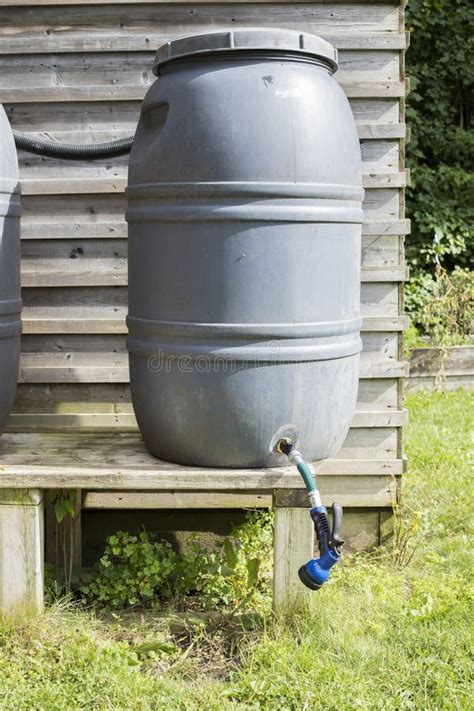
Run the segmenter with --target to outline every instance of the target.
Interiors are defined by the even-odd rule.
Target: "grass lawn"
[[[102,616],[60,602],[36,618],[0,622],[0,708],[51,711],[67,709],[220,709],[232,706],[238,709],[474,709],[474,695],[470,679],[474,667],[469,657],[472,646],[472,539],[470,535],[472,488],[469,460],[473,424],[474,398],[465,392],[410,395],[407,401],[411,416],[404,443],[411,465],[404,482],[404,503],[399,518],[399,542],[407,541],[406,549],[347,557],[324,589],[313,595],[308,609],[283,619],[253,618],[188,619],[185,625],[175,615],[152,612]],[[405,564],[418,542],[418,547],[409,565]]]

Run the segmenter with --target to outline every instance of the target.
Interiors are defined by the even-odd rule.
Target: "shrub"
[[[470,335],[471,321],[474,316],[474,272],[457,268],[450,274],[439,266],[433,279],[429,274],[422,273],[414,277],[406,287],[406,304],[414,322],[423,333],[430,337],[430,344],[443,347],[462,344],[470,342]],[[408,335],[408,340],[414,347],[421,345],[412,330]]]

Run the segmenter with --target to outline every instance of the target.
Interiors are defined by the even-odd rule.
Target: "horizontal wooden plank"
[[[142,5],[151,4],[155,5],[168,4],[185,5],[189,4],[189,0],[0,0],[0,7],[45,6],[53,6],[58,5],[65,6],[118,5]],[[194,0],[193,4],[248,4],[250,0]],[[287,4],[289,0],[251,0],[252,5],[269,4]],[[391,4],[390,0],[364,0],[364,3],[382,4],[386,5]],[[360,0],[330,0],[335,4],[341,3],[346,4],[352,2],[360,2]],[[307,5],[309,0],[292,0],[293,3],[301,3]],[[327,0],[313,0],[314,3],[323,2],[327,2]]]
[[[89,215],[84,211],[84,215],[72,216],[70,221],[66,222],[53,221],[49,222],[45,220],[37,221],[22,219],[22,239],[90,239],[94,238],[101,239],[127,239],[127,224],[121,215],[116,215],[115,219],[107,220],[98,219],[94,221],[88,221]],[[405,235],[410,233],[410,221],[406,219],[392,219],[388,221],[378,219],[370,222],[365,222],[362,227],[362,236],[382,237],[393,235]]]
[[[50,318],[31,318],[31,309],[23,313],[23,334],[128,334],[125,318],[77,318],[73,316],[61,318],[52,314]],[[363,331],[403,331],[407,326],[406,316],[396,316],[394,317],[370,317],[363,320]]]
[[[29,259],[22,259],[21,270],[21,280],[22,288],[33,287],[90,286],[127,285],[128,279],[127,261],[123,258],[83,259]]]
[[[435,378],[442,379],[446,377],[465,376],[471,376],[474,380],[474,345],[466,345],[446,348],[435,348],[431,347],[415,349],[412,352],[410,358],[410,376],[418,378]]]
[[[121,258],[109,259],[86,259],[82,258],[70,259],[33,259],[29,258],[22,261],[21,280],[22,288],[35,287],[58,287],[115,286],[126,286],[128,282],[127,260]],[[400,282],[408,280],[407,270],[404,266],[381,267],[373,266],[361,270],[361,282]]]
[[[407,267],[403,266],[393,266],[389,267],[373,266],[371,267],[366,267],[361,270],[361,281],[366,282],[401,282],[409,280],[409,272]]]
[[[145,52],[150,49],[154,51],[181,32],[179,31],[170,32],[156,31],[145,32],[135,31],[121,31],[99,34],[100,28],[90,28],[97,30],[88,33],[70,29],[66,32],[51,30],[49,35],[34,29],[18,31],[16,35],[0,35],[0,55],[12,55],[33,52],[40,55],[63,53],[94,52]],[[406,49],[406,37],[405,33],[385,32],[356,33],[349,31],[342,33],[336,27],[321,30],[317,33],[340,51],[401,51]]]
[[[363,319],[362,331],[366,332],[387,331],[402,331],[408,328],[408,318],[402,315],[401,316],[389,317],[368,317]]]
[[[28,384],[29,390],[24,391],[25,385],[20,386],[14,412],[22,414],[15,428],[50,426],[55,427],[135,427],[129,390],[123,391],[124,386],[114,380],[108,384],[100,382],[101,373],[96,371],[94,375],[98,379],[93,383],[80,383],[71,378],[66,384],[63,379],[48,385]],[[126,361],[125,336],[49,336],[24,336],[22,340],[22,351],[35,357],[37,365],[51,364],[55,365],[69,363],[78,352],[80,359],[84,350],[91,360],[97,355],[101,362],[107,359],[115,366]],[[369,332],[363,334],[363,365],[384,362],[389,366],[397,364],[398,342],[397,334]],[[356,421],[355,426],[396,426],[398,422],[391,419],[394,410],[388,409],[384,415],[370,414],[375,410],[396,404],[396,399],[380,400],[383,391],[365,396],[371,381],[362,379],[359,395],[364,398],[362,419]],[[126,369],[123,377],[128,379]],[[38,376],[36,380],[44,380]]]
[[[399,315],[400,284],[395,282],[365,282],[361,284],[361,314],[364,319],[370,317],[394,317]]]
[[[84,202],[91,193],[98,196],[103,193],[123,193],[127,184],[127,158],[122,159],[120,164],[113,160],[106,163],[92,163],[47,159],[42,158],[20,151],[20,177],[22,185],[23,200],[26,201],[25,222],[28,226],[30,221],[38,222],[40,217],[28,209],[30,203],[36,201],[33,196],[54,195],[59,197],[78,194]],[[363,186],[367,189],[387,189],[404,187],[409,181],[409,171],[396,171],[399,153],[398,145],[393,140],[393,134],[405,132],[403,126],[393,125],[397,131],[391,131],[391,125],[376,125],[371,138],[362,141],[363,177]],[[85,141],[75,139],[71,133],[70,142],[81,146]],[[384,134],[389,138],[391,142],[382,142]],[[367,123],[359,129],[371,128]],[[52,139],[43,132],[39,135]],[[112,135],[106,140],[115,140]],[[41,212],[46,212],[44,204]],[[63,204],[63,211],[68,205]],[[71,174],[79,177],[71,178]],[[129,132],[115,132],[120,134]],[[41,198],[37,197],[36,202]]]
[[[406,123],[391,123],[386,124],[373,122],[374,123],[358,123],[357,126],[359,138],[368,140],[375,139],[382,139],[405,138],[407,134]]]
[[[75,101],[93,101],[98,102],[112,100],[123,101],[140,100],[144,97],[146,88],[133,85],[98,85],[92,86],[86,85],[47,87],[36,86],[28,87],[19,85],[14,88],[8,88],[0,89],[0,101],[7,103],[19,103],[60,101],[64,102]],[[404,97],[406,93],[405,84],[399,81],[387,82],[358,81],[349,83],[341,82],[341,86],[347,97],[358,98]]]
[[[77,193],[86,195],[92,191],[95,196],[104,192],[112,193],[123,192],[127,184],[128,156],[123,156],[105,161],[71,161],[46,158],[19,151],[20,180],[23,186],[23,192],[28,195],[32,190],[34,194],[64,194]],[[363,181],[371,180],[378,189],[391,187],[390,181],[404,182],[404,173],[399,174],[400,144],[398,140],[388,139],[384,140],[361,140],[360,145],[361,149]],[[378,178],[379,174],[385,176],[380,184]],[[39,181],[32,184],[30,189],[30,181]]]
[[[19,383],[50,383],[65,382],[69,383],[80,382],[86,383],[103,382],[118,382],[126,383],[129,379],[128,358],[127,354],[119,353],[83,353],[23,353],[20,360]],[[361,359],[360,378],[388,378],[405,377],[407,373],[406,363],[389,361],[374,361]]]
[[[35,287],[53,287],[120,286],[126,286],[128,282],[127,265],[122,259],[100,260],[87,259],[71,260],[50,259],[45,264],[43,260],[23,259],[21,276],[22,288]],[[361,270],[361,279],[362,283],[385,282],[402,282],[408,280],[408,270],[403,266],[383,267],[373,266]]]
[[[129,383],[29,383],[18,386],[13,410],[14,414],[29,416],[35,414],[77,415],[88,414],[128,415],[133,412]],[[395,377],[385,379],[363,379],[359,381],[358,399],[356,408],[357,412],[378,412],[383,411],[388,414],[399,411],[399,382]]]
[[[84,493],[82,509],[111,510],[188,509],[270,508],[274,503],[274,496],[267,494],[243,492],[164,492],[88,491]],[[337,496],[338,503],[345,507],[363,508],[390,506],[395,499],[396,483],[385,478],[372,476],[368,477],[328,476],[322,475],[320,482],[322,503],[329,508]],[[275,490],[278,495],[297,492],[301,495],[300,506],[308,508],[308,499],[305,490]],[[296,502],[291,502],[287,506],[294,506]],[[282,498],[280,495],[280,507]]]
[[[363,428],[367,427],[371,428],[378,427],[401,427],[408,423],[408,410],[383,411],[358,410],[355,414],[350,428]]]
[[[119,477],[114,472],[94,473],[89,469],[78,472],[53,469],[43,473],[24,467],[16,467],[13,473],[8,472],[0,480],[11,489],[27,487],[45,489],[59,488],[96,489],[140,490],[144,491],[169,489],[169,476],[151,475],[146,472],[127,472]],[[396,495],[396,479],[400,474],[392,473],[377,476],[373,474],[353,476],[345,474],[321,474],[318,479],[323,504],[330,506],[335,499],[346,509],[392,508]],[[241,475],[238,469],[233,471],[238,473],[245,489],[255,489],[259,481],[265,484],[265,491],[272,492],[283,488],[283,483],[293,488],[299,485],[295,476],[273,475],[266,474],[259,478],[256,473]],[[221,484],[223,477],[216,478],[213,470],[208,472],[208,482],[204,485],[204,476],[198,480],[194,478],[194,488],[186,485],[186,493],[207,491],[222,490]],[[224,481],[224,486],[230,487],[230,480]],[[160,499],[171,504],[172,498]],[[182,476],[177,482],[181,485]],[[181,490],[181,486],[173,487]],[[191,497],[182,500],[189,501]]]
[[[189,3],[177,6],[172,3],[157,3],[152,7],[142,4],[133,4],[114,7],[70,7],[61,14],[53,7],[42,6],[32,13],[26,9],[0,9],[0,26],[5,28],[7,34],[22,34],[21,29],[33,39],[35,32],[47,41],[56,40],[57,46],[77,52],[95,48],[90,40],[96,39],[96,46],[114,48],[110,43],[111,36],[115,36],[118,46],[117,51],[137,47],[141,50],[158,47],[173,37],[227,27],[232,19],[232,28],[261,25],[264,16],[266,26],[290,29],[304,29],[308,32],[332,36],[340,34],[399,34],[398,4],[394,3],[360,5],[352,2],[338,3],[334,7],[326,3],[298,3],[288,2],[267,5],[262,8],[258,3],[239,3],[222,5],[218,3],[201,4]],[[137,35],[135,44],[122,44],[133,39]],[[34,40],[28,49],[34,52]],[[13,27],[18,33],[10,32]]]
[[[398,188],[405,187],[407,183],[407,172],[400,172],[396,173],[378,174],[372,173],[363,175],[363,187],[367,189],[370,188],[374,189],[383,188]]]
[[[14,413],[9,417],[8,431],[15,432],[56,430],[57,431],[77,430],[86,431],[106,431],[114,429],[136,431],[138,427],[134,414],[130,407],[130,412],[69,412],[65,413],[57,412],[50,412]],[[390,411],[356,411],[351,427],[356,429],[360,427],[383,428],[400,427],[407,423],[406,411],[388,410]]]
[[[458,375],[454,376],[448,375],[443,377],[437,376],[421,377],[417,376],[411,377],[406,380],[406,390],[415,392],[426,391],[434,391],[453,392],[459,389],[470,391],[474,390],[474,374]]]
[[[408,377],[409,369],[409,363],[402,361],[398,362],[377,362],[367,363],[363,368],[361,364],[360,375],[361,378],[404,378]]]
[[[50,240],[59,239],[127,239],[127,225],[122,214],[114,220],[99,219],[95,221],[88,221],[88,215],[85,210],[83,215],[75,215],[69,222],[65,222],[27,219],[28,217],[22,218],[21,229],[21,240],[40,239],[46,239]],[[25,202],[24,195],[21,202]]]
[[[42,239],[23,239],[21,252],[24,260],[36,259],[47,260],[65,259],[69,260],[96,259],[127,259],[127,239],[103,239],[99,238],[84,239],[70,231],[69,238],[61,239],[49,239],[45,231]],[[396,235],[362,236],[361,264],[363,268],[380,267],[399,267],[402,256],[402,247],[400,237]],[[53,267],[57,261],[52,261]]]
[[[133,135],[136,129],[136,123],[124,127],[105,129],[91,127],[88,131],[82,128],[69,127],[61,126],[62,130],[55,129],[49,126],[40,130],[40,123],[38,115],[34,129],[30,124],[24,126],[17,120],[16,112],[10,112],[15,118],[11,122],[13,127],[26,132],[33,138],[66,143],[73,143],[79,145],[115,141]],[[367,122],[357,124],[358,135],[361,140],[373,140],[405,138],[406,134],[406,123],[387,123]],[[70,114],[67,118],[74,122],[74,117]],[[109,119],[113,124],[113,117]]]
[[[109,193],[91,192],[87,194],[37,195],[33,196],[23,194],[22,239],[72,239],[76,240],[99,239],[127,239],[127,227],[124,217],[126,208],[125,195],[121,192]],[[401,207],[401,196],[398,188],[380,184],[379,188],[366,188],[363,204],[364,218],[363,235],[373,235],[377,237],[404,234],[410,223],[398,220]],[[87,189],[96,184],[91,175],[88,180],[82,179]],[[376,239],[366,241],[365,247],[376,244]],[[61,179],[57,179],[52,185],[59,185],[61,190]],[[108,249],[115,251],[111,244]]]
[[[63,432],[72,431],[92,432],[116,430],[123,431],[134,431],[138,429],[137,423],[133,412],[118,412],[114,414],[108,412],[50,413],[37,412],[27,413],[18,413],[14,412],[9,416],[7,431],[11,432],[50,431],[59,431]]]
[[[55,383],[51,384],[22,384],[18,386],[14,409],[9,421],[9,428],[17,431],[50,429],[55,430],[107,430],[115,428],[119,430],[136,430],[137,426],[132,407],[130,388],[128,384],[112,383]],[[404,416],[398,409],[398,380],[393,379],[360,379],[357,407],[352,427],[398,427],[403,425]]]
[[[84,334],[92,333],[99,334],[124,334],[128,332],[124,318],[74,318],[74,314],[68,318],[66,314],[63,317],[59,314],[52,313],[50,317],[38,318],[34,316],[34,310],[29,309],[23,312],[22,321],[24,334],[65,334],[69,333]]]
[[[403,259],[403,240],[397,235],[380,235],[375,237],[365,234],[362,238],[361,261],[362,267],[379,266],[399,266]],[[70,242],[66,241],[61,244],[70,244]],[[33,244],[37,242],[33,241],[28,244]],[[53,243],[47,242],[51,245]]]
[[[123,193],[127,185],[127,178],[120,175],[121,171],[117,168],[114,175],[108,177],[86,178],[70,178],[66,179],[60,178],[21,178],[21,185],[22,193],[26,195],[48,195],[102,193]],[[376,174],[363,174],[363,187],[375,189],[389,187],[397,188],[402,187],[406,184],[406,175],[403,171],[398,173]]]
[[[86,352],[124,353],[127,351],[125,334],[65,334],[27,335],[23,334],[21,340],[21,350],[25,353],[35,353],[54,352],[63,353]],[[374,358],[397,359],[399,343],[399,334],[395,331],[362,331],[363,352],[367,354],[371,353]]]
[[[23,290],[23,314],[26,319],[36,318],[43,319],[49,319],[54,316],[58,318],[81,319],[111,318],[116,319],[125,319],[128,307],[127,288],[122,286],[102,286],[93,288],[87,287],[57,287],[53,289],[48,287],[29,288]],[[399,284],[395,282],[363,282],[361,286],[361,314],[363,318],[374,317],[394,317],[399,315]]]
[[[180,492],[102,492],[94,491],[85,493],[82,500],[82,509],[116,510],[133,509],[147,510],[168,509],[203,509],[270,508],[273,502],[271,494],[239,492],[200,493]]]
[[[411,228],[410,219],[401,219],[399,220],[394,220],[387,222],[380,220],[364,223],[362,229],[362,235],[372,235],[376,236],[393,234],[398,235],[406,235],[410,233]]]
[[[122,136],[134,134],[140,113],[141,101],[80,102],[32,103],[14,105],[4,103],[4,108],[12,125],[19,130],[30,132],[46,132],[47,137],[59,138],[70,133],[70,139],[79,142],[89,142],[107,136]],[[370,126],[383,125],[398,125],[400,120],[400,106],[398,98],[374,98],[362,99],[352,98],[350,104],[356,123]],[[360,138],[376,138],[376,136],[367,135]],[[382,135],[377,138],[388,138],[390,136]],[[393,138],[400,137],[396,134]]]
[[[393,505],[396,500],[397,490],[397,481],[395,477],[389,480],[369,478],[337,477],[322,477],[320,483],[321,497],[324,505],[329,509],[335,500],[343,506],[346,513],[344,520],[344,531],[347,532],[346,524],[352,515],[358,515],[351,512],[347,514],[347,508],[388,508],[392,510],[389,515],[393,513]],[[293,512],[298,509],[307,509],[308,501],[306,491],[299,489],[278,489],[274,491],[273,504],[277,511],[283,507]],[[374,545],[378,545],[380,536],[379,522],[377,520]],[[363,528],[365,538],[367,534],[365,524]],[[363,515],[371,517],[366,510]],[[360,542],[356,544],[360,550]],[[348,538],[352,537],[350,532]]]

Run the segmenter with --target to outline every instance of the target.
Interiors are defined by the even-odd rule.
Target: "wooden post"
[[[43,492],[37,489],[4,490],[0,489],[0,611],[5,613],[23,609],[40,610],[43,605]]]
[[[313,524],[309,514],[307,500],[305,508],[278,506],[278,491],[275,500],[274,547],[274,565],[273,604],[275,611],[280,610],[293,605],[304,598],[309,592],[299,580],[298,573],[299,567],[313,557],[313,547],[314,533]]]

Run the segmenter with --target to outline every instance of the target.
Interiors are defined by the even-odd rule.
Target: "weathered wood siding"
[[[114,2],[43,0],[0,2],[0,96],[14,128],[76,143],[111,140],[134,133],[141,99],[154,78],[151,69],[155,48],[173,36],[227,26],[259,25],[301,29],[323,36],[340,49],[340,69],[336,76],[350,100],[358,126],[364,163],[365,219],[363,230],[362,310],[364,345],[358,407],[351,431],[338,457],[343,474],[384,474],[388,459],[397,473],[401,471],[401,427],[404,422],[401,387],[406,368],[402,358],[401,335],[404,325],[401,283],[406,277],[402,237],[409,231],[404,215],[403,187],[405,183],[404,148],[406,137],[404,110],[405,81],[403,52],[406,42],[402,9],[398,1],[258,2]],[[127,157],[97,162],[65,162],[20,153],[24,216],[22,222],[24,326],[20,385],[9,429],[48,428],[132,428],[136,427],[130,402],[125,344],[127,300],[126,228],[124,216]]]
[[[474,345],[461,346],[444,348],[431,347],[415,349],[411,352],[410,363],[410,376],[406,384],[408,390],[442,390],[451,391],[460,388],[468,390],[474,390]]]

